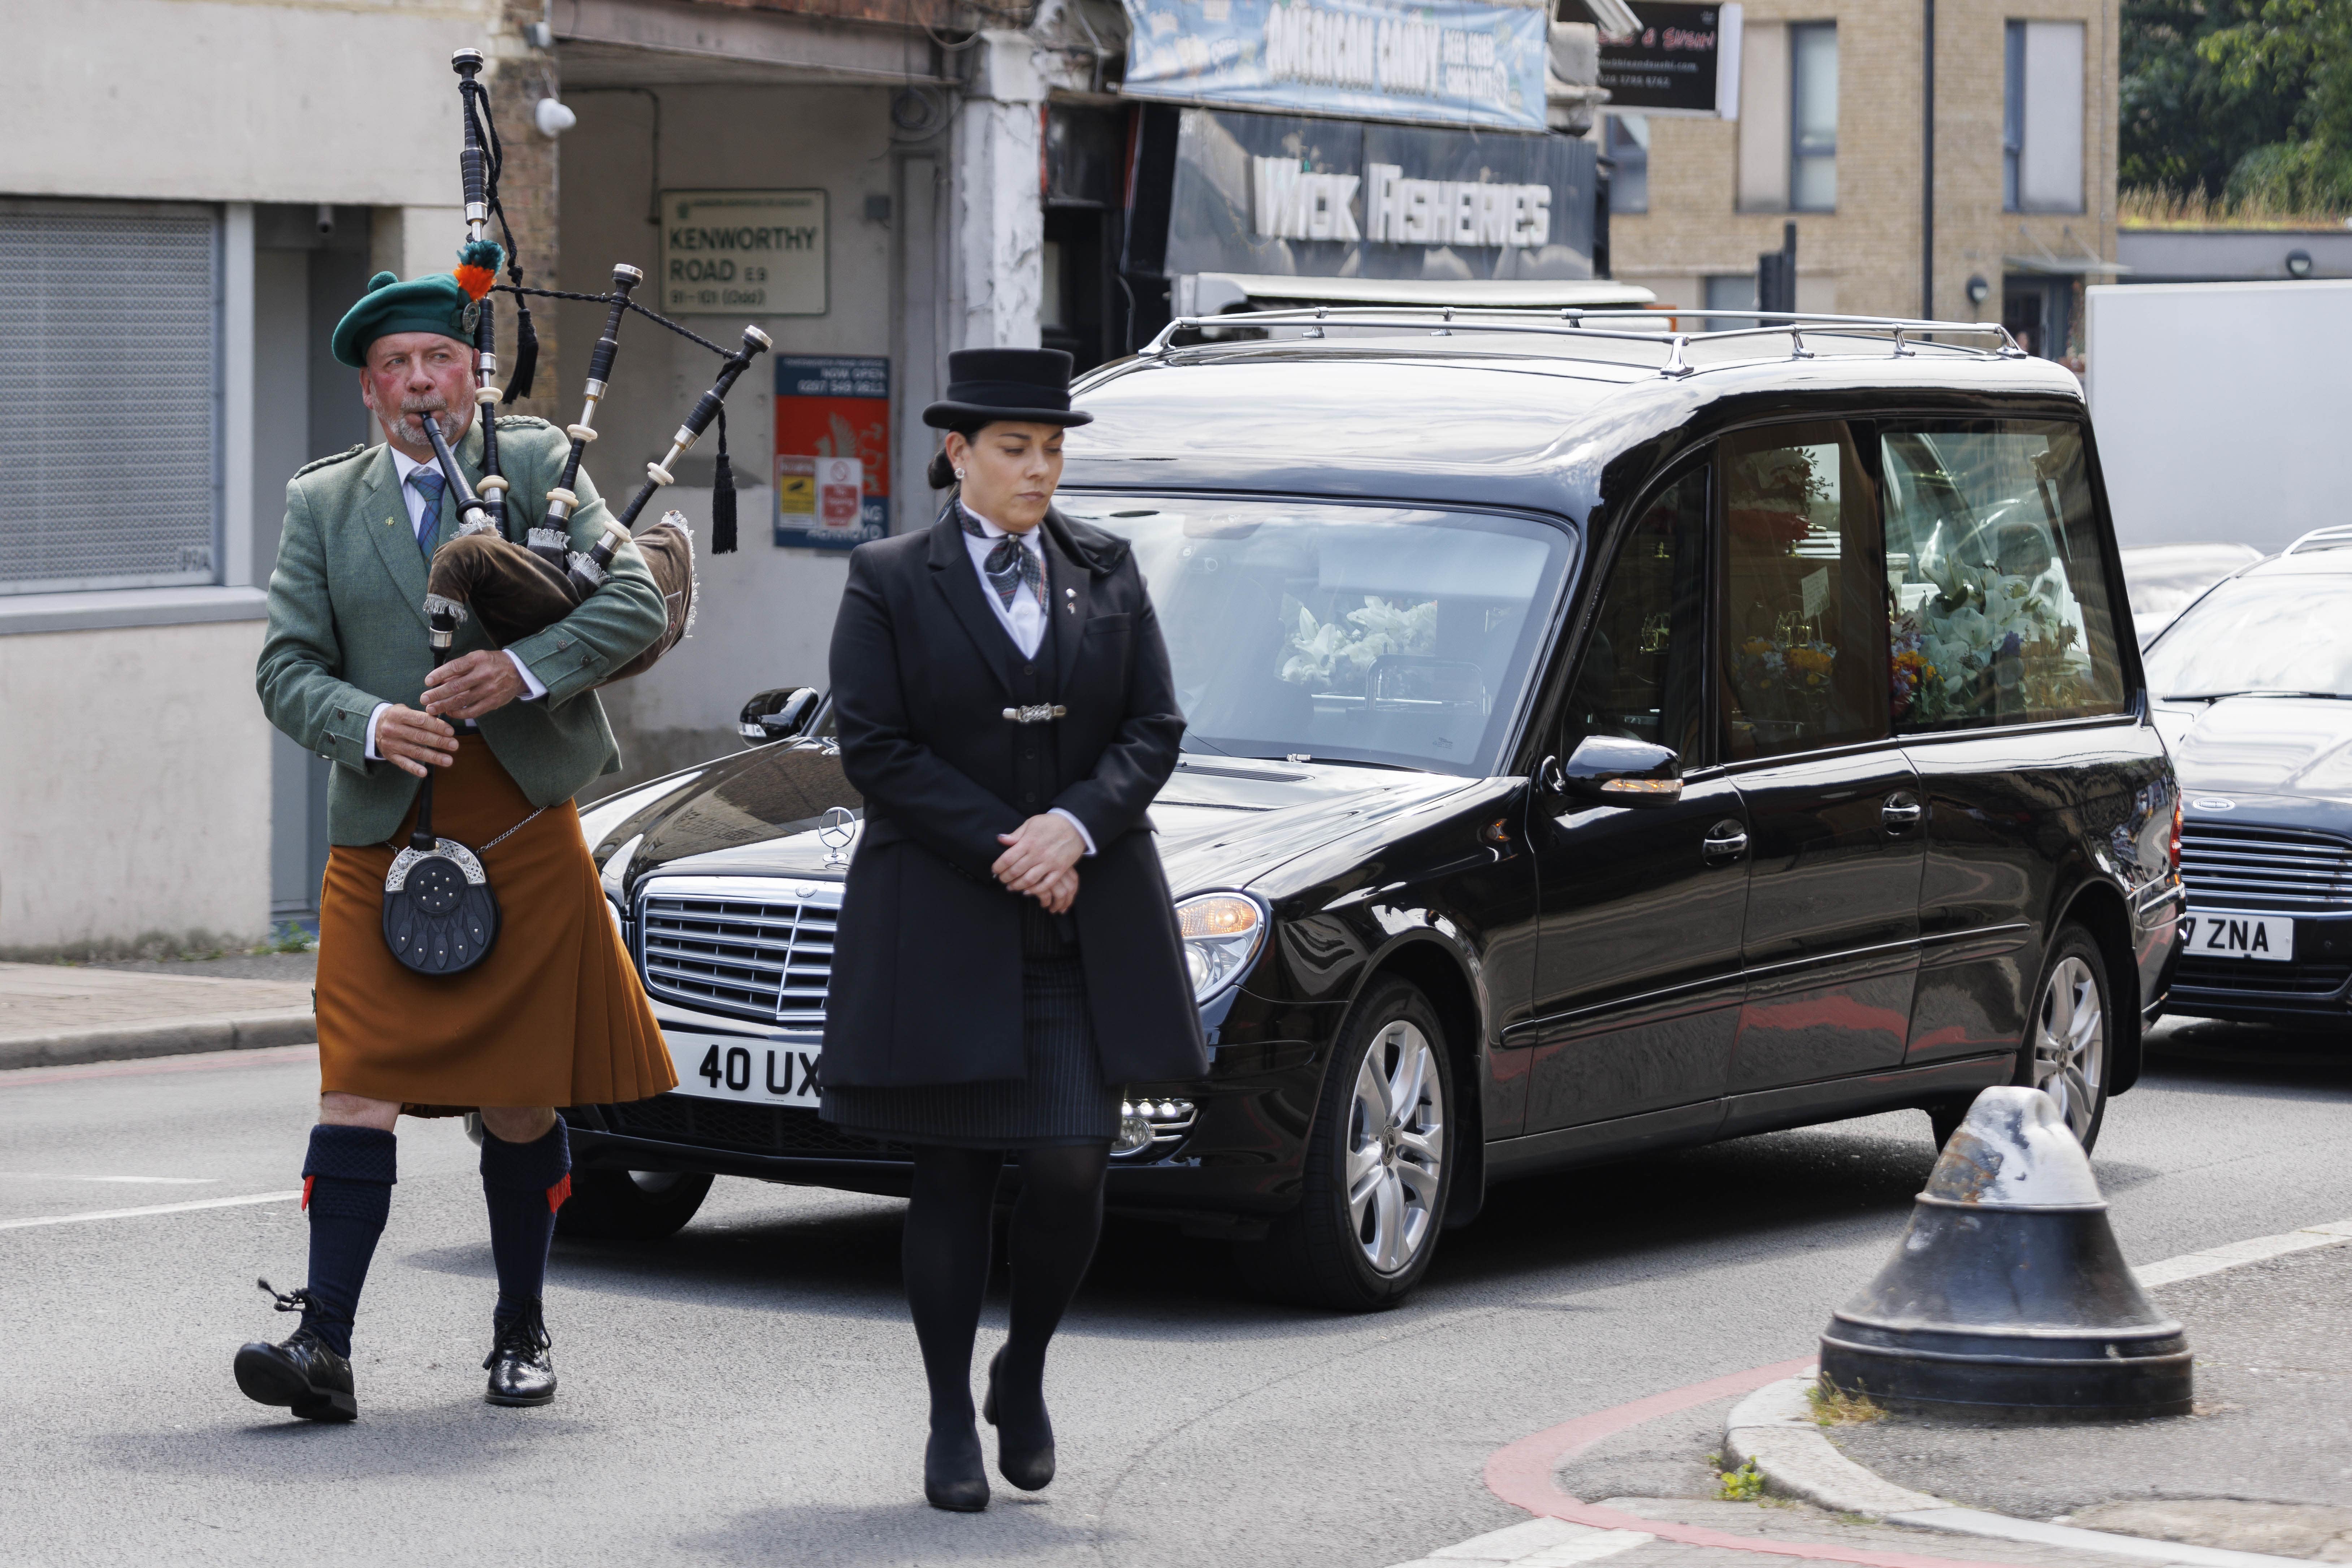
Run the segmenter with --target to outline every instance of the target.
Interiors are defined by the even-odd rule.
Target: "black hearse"
[[[1989,328],[1812,318],[1705,333],[1657,315],[1565,318],[1394,309],[1181,322],[1148,351],[1085,378],[1060,505],[1134,542],[1164,626],[1190,730],[1181,763],[1152,813],[1214,1058],[1204,1080],[1130,1085],[1110,1201],[1234,1241],[1247,1271],[1285,1295],[1358,1310],[1400,1300],[1495,1183],[1580,1162],[1912,1106],[1942,1135],[1986,1085],[2043,1086],[2087,1145],[2114,1095],[2130,1088],[2179,940],[2178,791],[2146,699],[2083,395],[2074,378]],[[744,713],[756,748],[609,799],[583,821],[676,1057],[679,1090],[640,1104],[567,1108],[580,1173],[564,1220],[574,1234],[662,1235],[687,1222],[715,1173],[888,1193],[904,1189],[904,1151],[835,1132],[814,1110],[833,921],[857,824],[817,690],[762,692]]]

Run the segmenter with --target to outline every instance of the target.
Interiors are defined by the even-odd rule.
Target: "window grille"
[[[128,204],[0,202],[0,595],[215,582],[220,490],[220,220],[207,208]]]

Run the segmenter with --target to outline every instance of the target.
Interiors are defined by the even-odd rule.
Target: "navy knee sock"
[[[395,1136],[390,1131],[363,1126],[315,1125],[304,1167],[304,1205],[310,1225],[309,1301],[299,1323],[339,1354],[348,1356],[356,1308],[373,1254],[387,1219],[392,1186],[396,1183]]]
[[[556,1213],[570,1192],[571,1160],[565,1126],[560,1118],[547,1134],[530,1143],[511,1143],[484,1133],[480,1163],[499,1289],[493,1320],[499,1322],[539,1307]]]

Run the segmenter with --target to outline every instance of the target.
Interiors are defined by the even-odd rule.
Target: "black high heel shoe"
[[[987,1509],[991,1491],[986,1480],[984,1460],[975,1430],[967,1426],[961,1434],[942,1434],[934,1427],[926,1444],[924,1485],[927,1500],[933,1508],[950,1511],[977,1512]]]
[[[1045,1420],[1043,1438],[1023,1447],[1010,1431],[999,1425],[997,1384],[1003,1350],[1002,1346],[992,1359],[982,1413],[987,1423],[999,1427],[998,1470],[1010,1484],[1028,1492],[1045,1489],[1055,1476],[1056,1456],[1049,1418]],[[1043,1415],[1042,1394],[1039,1407]]]

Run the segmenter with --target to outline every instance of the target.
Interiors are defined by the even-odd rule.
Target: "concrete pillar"
[[[1035,44],[1024,32],[984,31],[976,47],[973,78],[958,110],[952,137],[954,243],[950,348],[1039,346],[1042,277],[1041,120],[1046,88],[1034,59]]]

